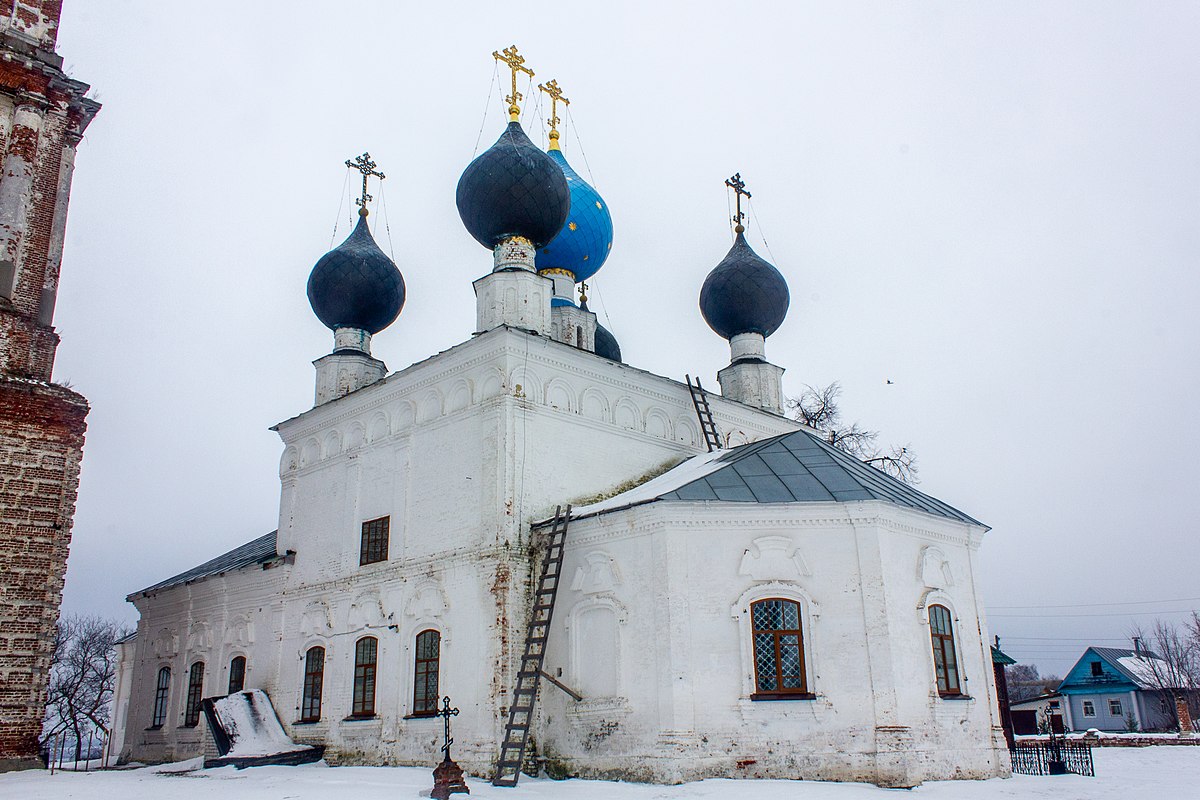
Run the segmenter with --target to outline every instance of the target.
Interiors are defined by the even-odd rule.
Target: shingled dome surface
[[[314,312],[320,321],[331,329],[345,327],[362,329],[374,334],[390,325],[398,316],[405,302],[406,292],[403,278],[398,268],[379,248],[372,236],[364,216],[362,216],[353,232],[343,243],[322,257],[313,268],[307,284],[307,295]]]
[[[553,239],[563,226],[570,208],[570,194],[566,178],[558,164],[532,143],[517,122],[511,122],[495,144],[469,164],[460,178],[456,193],[456,203],[464,226],[479,243],[490,249],[510,237],[524,237],[540,248]]]
[[[786,281],[775,267],[757,255],[746,241],[743,233],[738,232],[734,245],[722,261],[708,275],[701,289],[699,304],[704,319],[715,332],[727,340],[741,333],[758,333],[766,337],[775,332],[784,320],[790,303],[790,297]]]

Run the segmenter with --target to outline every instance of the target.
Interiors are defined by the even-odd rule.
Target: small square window
[[[1094,677],[1098,677],[1103,676],[1103,669],[1101,661],[1094,661],[1090,663],[1091,671],[1091,675]]]
[[[1083,716],[1088,717],[1095,717],[1096,715],[1093,701],[1085,700],[1082,703]]]
[[[389,523],[391,517],[383,517],[374,520],[363,522],[360,555],[360,565],[364,565],[386,561],[388,557]]]
[[[1109,710],[1111,715],[1120,717],[1123,716],[1123,710],[1121,700],[1109,699]]]

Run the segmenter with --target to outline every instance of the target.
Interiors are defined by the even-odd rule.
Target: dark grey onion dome
[[[404,280],[398,268],[380,249],[372,237],[364,214],[348,238],[339,246],[322,257],[315,265],[308,279],[307,294],[314,312],[320,321],[332,330],[342,327],[363,329],[372,335],[390,325],[398,316],[404,304],[406,294]]]
[[[494,145],[469,164],[461,176],[457,187],[456,202],[463,224],[475,239],[490,250],[508,238],[519,236],[530,240],[536,248],[541,248],[553,239],[563,226],[569,211],[570,199],[568,184],[562,170],[550,157],[531,142],[518,122],[511,122]]]
[[[597,323],[594,338],[594,350],[597,355],[616,362],[622,362],[621,351],[617,341],[611,332]]]
[[[746,241],[742,232],[738,231],[734,245],[726,256],[708,275],[701,289],[699,304],[704,319],[713,330],[725,339],[744,333],[758,333],[766,337],[776,331],[786,316],[790,300],[788,288],[785,279],[775,267],[757,255]]]

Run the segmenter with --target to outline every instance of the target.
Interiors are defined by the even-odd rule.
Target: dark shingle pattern
[[[861,500],[882,500],[947,518],[974,524],[983,524],[964,513],[864,463],[806,431],[801,430],[732,449],[720,459],[726,466],[661,496],[662,500],[709,500],[768,503],[815,502],[845,502]]]
[[[398,316],[405,302],[406,292],[404,281],[399,269],[378,247],[371,234],[365,217],[360,217],[357,227],[342,244],[322,257],[313,268],[307,284],[307,295],[316,316],[329,328],[347,327],[364,329],[373,335],[390,325]]]
[[[726,256],[708,275],[701,289],[699,304],[703,317],[711,328],[723,338],[729,339],[738,334],[755,332],[768,337],[782,324],[789,306],[790,298],[786,281],[775,267],[757,255],[745,240],[744,234],[738,232],[734,245]]]
[[[240,546],[193,568],[140,591],[134,594],[142,594],[196,581],[203,578],[217,575],[237,569],[266,562],[276,557],[277,530]]]

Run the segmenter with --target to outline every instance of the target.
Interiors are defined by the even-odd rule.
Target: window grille
[[[201,703],[203,691],[203,683],[205,666],[204,662],[198,661],[191,666],[189,678],[186,702],[184,725],[191,728],[198,724],[201,710]]]
[[[227,694],[232,694],[243,691],[244,686],[245,673],[246,665],[246,658],[242,656],[237,656],[231,660],[230,664],[228,688]]]
[[[949,609],[939,605],[931,605],[929,611],[930,628],[938,693],[945,696],[956,696],[961,694],[951,615]]]
[[[352,717],[369,717],[375,715],[375,701],[377,638],[365,637],[357,642],[356,647],[353,694]]]
[[[413,716],[431,716],[437,713],[440,648],[440,632],[433,630],[425,630],[416,637],[416,653],[415,658]]]
[[[166,720],[171,672],[170,667],[162,667],[158,672],[152,718],[152,727],[160,728],[164,725]]]
[[[325,655],[324,647],[317,646],[309,649],[306,654],[301,710],[301,722],[315,722],[320,721],[323,684],[323,674]]]
[[[806,679],[799,603],[790,600],[774,598],[758,601],[751,604],[751,620],[756,678],[755,690],[750,699],[766,700],[773,699],[792,699],[808,695]]]
[[[364,565],[386,561],[388,557],[389,523],[391,517],[383,517],[378,519],[368,521],[363,523],[362,530],[360,556],[360,565]]]

